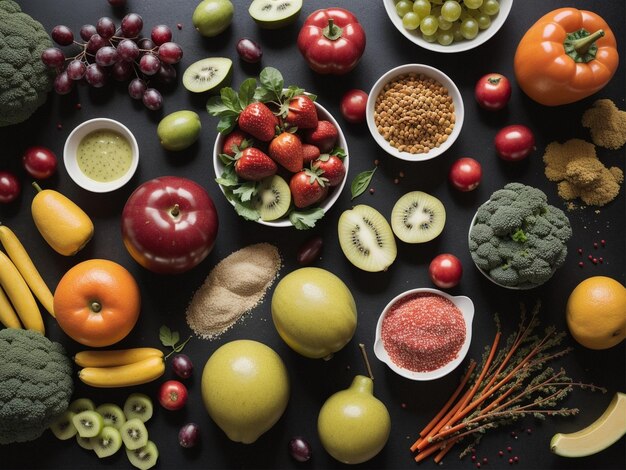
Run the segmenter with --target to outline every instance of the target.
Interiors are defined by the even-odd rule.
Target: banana
[[[5,249],[8,255],[36,297],[47,311],[54,317],[53,304],[53,295],[36,268],[24,247],[17,237],[14,232],[4,225],[0,225],[0,242]]]
[[[1,287],[0,288],[0,321],[4,326],[8,328],[12,328],[21,329],[22,327],[20,322],[9,300]]]
[[[78,375],[80,380],[86,384],[95,387],[106,388],[123,387],[137,385],[152,381],[163,375],[165,368],[165,363],[162,357],[156,356],[152,356],[137,362],[125,365],[110,367],[87,367],[80,370]]]
[[[609,405],[605,411],[596,421],[580,431],[568,434],[559,433],[555,434],[551,440],[550,445],[551,451],[556,454],[565,457],[582,457],[592,455],[601,451],[607,448],[613,444],[626,434],[626,394],[617,392]]]
[[[163,352],[155,348],[141,347],[143,348],[136,348],[120,350],[90,350],[78,352],[74,357],[74,360],[77,365],[83,367],[107,367],[128,365],[152,357],[163,357]]]
[[[36,302],[28,286],[13,263],[4,253],[0,251],[0,287],[3,288],[14,307],[22,323],[26,329],[30,329],[46,334],[42,317]]]

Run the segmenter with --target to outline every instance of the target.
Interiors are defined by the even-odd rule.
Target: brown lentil
[[[375,104],[374,120],[378,131],[389,144],[399,150],[413,154],[425,153],[443,144],[452,132],[455,122],[455,113],[453,101],[446,88],[435,80],[420,74],[411,73],[399,76],[385,85],[377,97]]]

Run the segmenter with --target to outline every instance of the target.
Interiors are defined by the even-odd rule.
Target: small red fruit
[[[311,162],[315,160],[320,156],[320,152],[319,148],[311,144],[303,143],[302,145],[303,159],[303,163],[305,166]]]
[[[248,105],[239,115],[238,123],[241,130],[264,142],[270,141],[275,135],[276,116],[272,112],[264,103],[256,102]]]
[[[332,187],[339,185],[344,179],[346,171],[341,159],[335,155],[323,154],[313,163],[313,167],[322,170],[322,174],[328,181],[328,185]]]
[[[321,153],[327,153],[332,150],[338,138],[338,130],[331,122],[324,120],[319,120],[316,128],[310,129],[304,131],[304,138],[305,142],[315,145],[318,147]]]
[[[340,106],[340,110],[345,120],[350,123],[361,123],[365,121],[366,117],[366,107],[368,98],[368,94],[362,90],[356,89],[352,89],[345,93],[341,100]]]
[[[222,153],[227,155],[233,158],[238,152],[251,145],[248,135],[239,129],[235,129],[225,137],[222,149]]]
[[[179,410],[186,404],[188,396],[187,388],[181,382],[174,380],[170,380],[163,383],[160,388],[158,398],[161,405],[168,410]]]
[[[238,176],[246,180],[253,181],[259,181],[276,173],[278,168],[275,162],[267,155],[259,149],[252,147],[248,147],[241,152],[235,163],[235,171]]]
[[[510,161],[517,161],[525,159],[534,149],[535,143],[535,139],[531,130],[527,127],[523,125],[510,125],[500,130],[496,135],[494,142],[497,153],[503,160]]]
[[[429,274],[432,281],[438,287],[446,289],[456,286],[461,280],[463,270],[460,260],[455,256],[451,254],[442,254],[435,257],[431,262],[429,266]]]
[[[283,132],[272,140],[269,146],[269,154],[271,158],[289,171],[294,173],[300,171],[303,167],[303,160],[302,143],[297,135],[287,132]]]
[[[285,122],[292,126],[298,127],[300,129],[316,128],[318,121],[317,111],[314,102],[309,97],[302,95],[298,95],[291,99],[289,103],[288,111]]]
[[[503,109],[509,101],[511,94],[511,86],[509,80],[503,75],[496,73],[490,73],[480,78],[476,84],[475,89],[475,97],[479,105],[486,110],[495,111]]]
[[[464,157],[454,162],[450,169],[449,176],[449,180],[456,189],[466,192],[471,191],[479,186],[482,176],[482,169],[479,162],[472,158]]]
[[[5,171],[0,171],[0,203],[9,203],[15,200],[19,195],[21,190],[21,186],[16,176],[12,173]]]
[[[304,208],[319,202],[325,198],[328,193],[329,187],[326,178],[322,177],[319,172],[314,169],[305,169],[293,175],[289,184],[294,204],[297,208]]]
[[[23,156],[23,165],[27,172],[35,179],[45,179],[53,175],[57,168],[57,157],[50,149],[40,146],[34,146],[26,149]]]

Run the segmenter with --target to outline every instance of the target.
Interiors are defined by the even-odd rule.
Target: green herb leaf
[[[173,348],[174,352],[176,352],[178,353],[182,351],[191,338],[191,336],[189,336],[186,340]]]
[[[231,111],[223,102],[221,96],[213,96],[207,101],[206,108],[208,113],[213,116],[220,116],[226,112]]]
[[[266,88],[261,87],[257,87],[254,94],[253,100],[265,103],[268,102],[275,100],[276,98],[273,91],[265,89]]]
[[[347,155],[347,154],[343,148],[339,147],[334,147],[329,153],[329,155],[333,155],[343,160]]]
[[[239,92],[239,102],[242,109],[243,109],[253,101],[257,84],[254,78],[247,79],[241,84]]]
[[[229,109],[235,111],[241,111],[242,109],[241,104],[239,100],[239,95],[231,87],[225,87],[220,90],[220,96],[224,105]]]
[[[218,156],[221,162],[225,165],[227,165],[232,164],[235,159],[229,155],[224,153],[220,153]]]
[[[236,187],[239,183],[238,178],[234,168],[234,164],[231,162],[230,164],[226,165],[222,173],[221,177],[215,179],[215,181],[219,184],[226,187]]]
[[[256,182],[250,181],[242,184],[237,188],[232,193],[238,195],[241,202],[246,202],[250,201],[253,196],[257,194],[257,186]]]
[[[285,99],[290,100],[296,96],[303,95],[305,94],[305,90],[302,88],[294,85],[290,85],[282,94]]]
[[[260,81],[262,87],[268,90],[271,90],[277,98],[281,96],[283,87],[284,87],[284,82],[282,74],[276,68],[270,67],[265,67],[261,72],[259,76]]]
[[[351,199],[354,199],[360,195],[368,188],[372,178],[377,168],[376,166],[374,169],[363,172],[358,174],[353,180],[351,184]]]
[[[237,120],[237,115],[225,115],[220,118],[217,127],[217,131],[222,134],[225,135],[229,134],[235,127]]]
[[[247,220],[256,221],[260,218],[259,212],[254,208],[253,208],[249,202],[240,202],[235,199],[235,209],[238,215],[242,217]]]
[[[306,230],[315,227],[315,223],[323,217],[325,213],[323,209],[318,207],[304,211],[292,211],[289,215],[289,219],[295,228],[299,230]]]
[[[178,342],[179,336],[178,332],[172,332],[168,326],[162,325],[159,330],[159,337],[162,344],[166,347],[172,347]]]

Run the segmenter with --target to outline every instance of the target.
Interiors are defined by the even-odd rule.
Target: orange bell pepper
[[[549,13],[541,18],[528,30],[519,43],[514,60],[514,68],[517,81],[521,88],[529,97],[543,105],[554,106],[571,103],[580,100],[597,92],[609,82],[617,69],[619,60],[615,37],[608,25],[602,18],[593,12],[569,8],[560,8]]]

